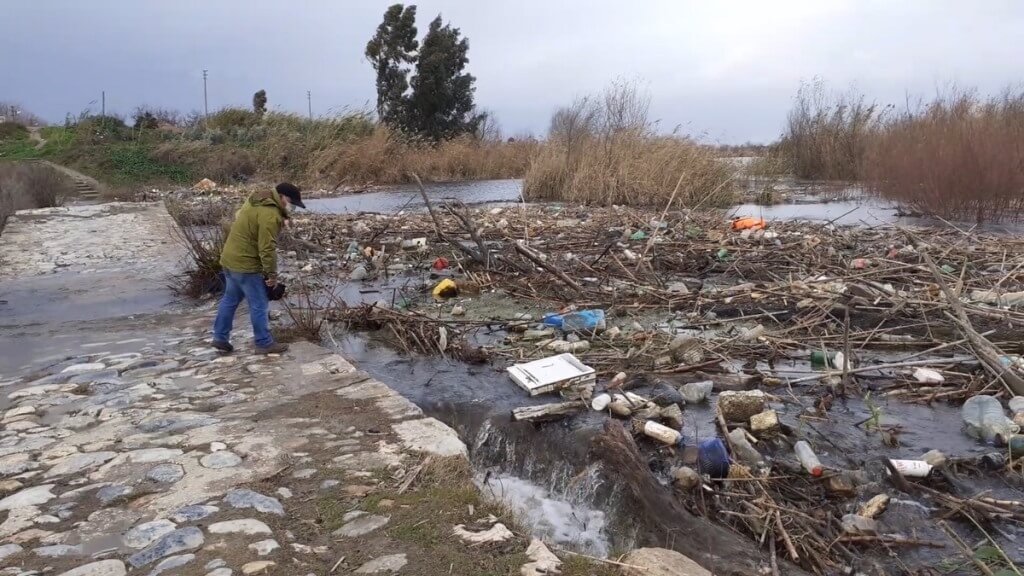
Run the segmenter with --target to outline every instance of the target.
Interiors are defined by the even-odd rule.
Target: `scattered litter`
[[[937,371],[931,369],[918,367],[914,372],[913,376],[918,383],[942,383],[946,380],[943,375]]]
[[[823,466],[811,447],[806,441],[800,440],[793,446],[798,459],[805,470],[813,476],[818,477],[823,474]]]
[[[459,537],[465,542],[469,544],[479,544],[503,542],[514,537],[514,535],[503,523],[496,523],[486,530],[476,531],[471,531],[466,529],[465,525],[456,525],[453,530],[453,534]]]
[[[447,278],[442,280],[433,288],[432,292],[433,298],[442,299],[451,298],[457,296],[459,292],[456,282]]]

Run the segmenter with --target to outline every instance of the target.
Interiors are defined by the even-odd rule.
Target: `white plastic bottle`
[[[823,471],[823,467],[820,461],[813,451],[809,444],[805,441],[800,440],[793,446],[798,459],[807,472],[816,477],[822,476]]]
[[[1007,417],[999,400],[993,396],[983,395],[978,395],[968,399],[962,406],[961,415],[968,435],[986,442],[993,443],[1008,438],[1019,431],[1020,427]]]

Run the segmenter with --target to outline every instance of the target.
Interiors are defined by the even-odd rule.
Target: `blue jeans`
[[[269,302],[263,275],[259,273],[244,273],[223,270],[225,281],[225,291],[219,303],[218,311],[214,325],[214,340],[228,343],[236,311],[243,298],[247,301],[253,328],[255,344],[260,347],[268,347],[274,342],[269,329]]]

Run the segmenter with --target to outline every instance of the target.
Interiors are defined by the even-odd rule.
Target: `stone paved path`
[[[194,574],[212,576],[240,574],[325,574],[341,563],[345,538],[359,538],[387,526],[390,517],[350,506],[334,534],[317,526],[309,504],[326,496],[363,497],[385,481],[398,481],[427,456],[464,456],[466,448],[453,431],[337,355],[313,344],[295,344],[285,356],[251,357],[251,335],[239,334],[234,355],[222,356],[206,345],[211,311],[153,305],[175,252],[167,238],[166,219],[158,206],[131,209],[83,207],[16,217],[0,239],[0,251],[15,255],[0,264],[0,460],[0,575],[116,576],[126,574]],[[403,550],[372,550],[373,560],[337,572],[370,573],[400,571],[407,561]],[[133,286],[150,291],[154,298],[117,303],[117,294],[130,294]],[[88,290],[65,290],[95,283],[111,300],[98,306]],[[45,309],[38,301],[53,298]],[[18,251],[34,245],[30,255]]]

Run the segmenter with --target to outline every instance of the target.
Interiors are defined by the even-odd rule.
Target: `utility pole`
[[[307,99],[309,110],[309,118],[312,122],[313,118],[311,103],[311,91],[307,90]]]
[[[203,73],[204,95],[204,117],[208,117],[209,113],[208,107],[207,82],[208,70],[204,68]]]
[[[105,91],[101,91],[101,115],[105,117]]]

